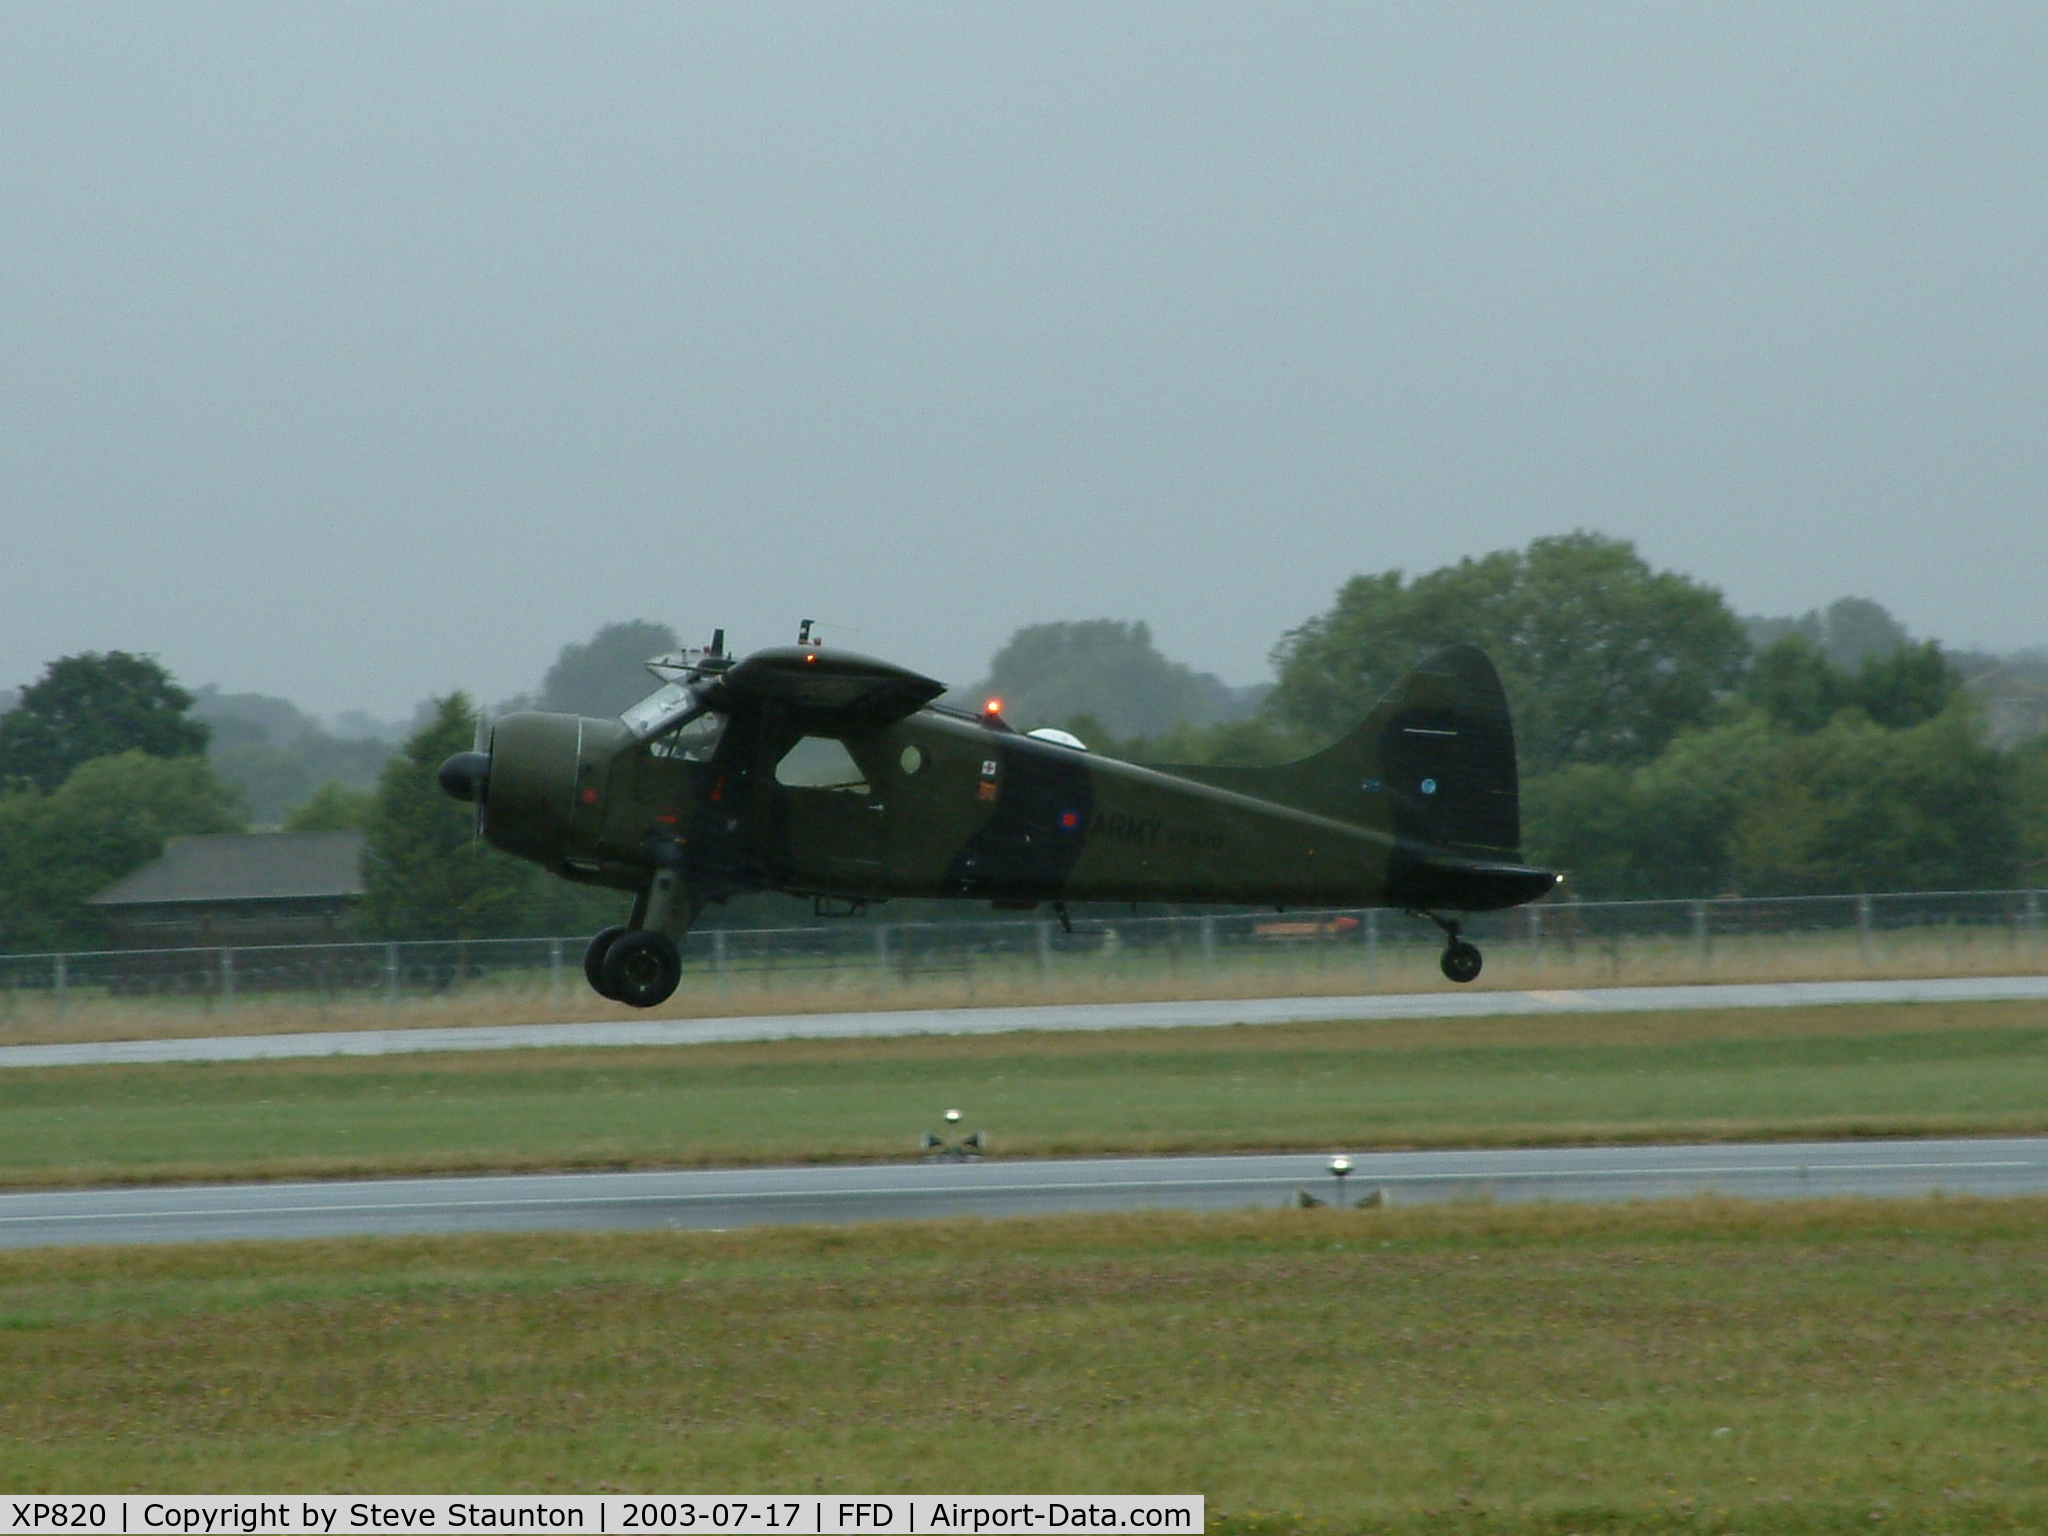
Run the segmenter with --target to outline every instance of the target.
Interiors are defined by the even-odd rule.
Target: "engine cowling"
[[[440,768],[437,779],[451,796],[480,803],[479,831],[495,847],[554,869],[594,858],[605,809],[605,795],[611,762],[632,739],[620,722],[560,714],[525,712],[502,717],[491,729],[488,752],[455,753]]]

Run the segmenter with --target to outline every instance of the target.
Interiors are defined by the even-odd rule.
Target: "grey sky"
[[[968,682],[1018,623],[1100,615],[1150,619],[1166,652],[1240,683],[1262,675],[1267,647],[1358,569],[1419,568],[1581,525],[1636,539],[1649,558],[1717,583],[1746,611],[1798,611],[1848,592],[1878,598],[1918,632],[2003,646],[2048,641],[2041,594],[2048,553],[2047,9],[2039,6],[1455,7],[1050,6],[6,7],[0,29],[0,686],[81,648],[154,650],[184,679],[391,714],[454,684],[493,698],[535,684],[560,643],[636,615],[755,646],[819,616],[828,637]]]

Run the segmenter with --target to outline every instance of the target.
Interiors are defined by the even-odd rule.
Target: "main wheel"
[[[1440,962],[1443,973],[1452,982],[1462,984],[1471,982],[1478,977],[1482,968],[1482,955],[1477,946],[1461,939],[1451,941],[1444,951]]]
[[[677,945],[663,932],[652,930],[640,930],[623,935],[612,944],[603,967],[607,995],[631,1006],[648,1009],[666,1000],[675,990],[680,978],[681,962]]]
[[[609,991],[605,976],[605,963],[610,949],[628,930],[622,925],[614,925],[601,930],[589,941],[583,960],[583,967],[589,986],[601,996],[614,1000],[619,1000]]]

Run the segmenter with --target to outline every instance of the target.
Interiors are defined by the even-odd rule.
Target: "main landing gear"
[[[1481,973],[1483,958],[1478,947],[1460,936],[1461,925],[1456,920],[1444,918],[1433,912],[1421,912],[1416,915],[1426,916],[1445,932],[1447,943],[1440,959],[1440,968],[1448,980],[1460,984],[1466,984],[1476,979]]]
[[[648,889],[636,901],[629,923],[605,928],[593,937],[586,949],[583,969],[590,985],[600,996],[638,1008],[653,1008],[673,994],[680,980],[681,960],[678,944],[668,931],[678,882],[672,870],[658,873]],[[696,913],[692,905],[684,915],[683,928]]]

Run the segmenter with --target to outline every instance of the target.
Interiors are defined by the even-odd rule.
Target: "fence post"
[[[1041,990],[1049,993],[1051,989],[1051,923],[1041,919],[1034,924],[1038,973]]]
[[[1526,913],[1532,965],[1540,963],[1542,953],[1543,933],[1542,912],[1538,906],[1531,904],[1525,908]]]
[[[888,924],[877,924],[874,930],[875,961],[878,991],[887,988],[890,981],[890,949]]]
[[[559,999],[562,991],[562,971],[564,955],[563,943],[561,937],[550,937],[549,944],[550,994],[551,999]]]
[[[387,942],[385,946],[385,987],[387,1007],[395,1009],[398,1001],[399,981],[399,966],[396,942]]]
[[[1366,965],[1369,976],[1376,973],[1379,943],[1378,907],[1367,908],[1365,913],[1366,933]]]
[[[223,1009],[231,1009],[234,1005],[236,993],[236,979],[233,949],[223,946],[219,951],[219,963],[220,991]]]
[[[1692,903],[1692,927],[1698,968],[1703,974],[1708,969],[1709,957],[1709,936],[1706,903],[1703,899],[1695,899]],[[1616,950],[1618,955],[1618,937]]]
[[[67,1011],[68,999],[68,957],[60,952],[53,957],[53,987],[59,1021],[63,1019]]]
[[[713,930],[713,968],[720,994],[724,996],[727,986],[727,932],[722,926]]]
[[[1205,983],[1213,985],[1216,974],[1216,943],[1215,920],[1213,914],[1204,914],[1200,920],[1200,941],[1203,958]]]
[[[1867,970],[1871,963],[1871,903],[1868,893],[1860,893],[1856,899],[1856,918],[1860,959]]]

